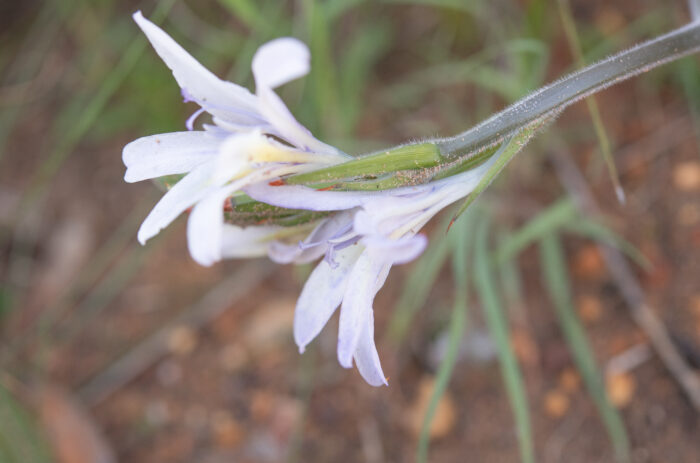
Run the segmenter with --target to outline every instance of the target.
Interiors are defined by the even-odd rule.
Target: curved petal
[[[274,129],[273,134],[277,135],[284,139],[299,149],[325,154],[338,155],[339,159],[345,159],[349,157],[341,153],[335,148],[316,139],[311,132],[297,121],[278,95],[269,87],[258,84],[257,88],[258,104],[258,109],[262,115]]]
[[[137,235],[138,240],[142,244],[155,235],[162,229],[168,225],[183,212],[217,189],[210,181],[212,173],[212,163],[204,163],[194,169],[171,188],[160,200],[142,223]]]
[[[132,17],[143,31],[160,57],[171,70],[180,87],[184,89],[190,97],[208,110],[211,114],[227,119],[242,121],[253,119],[258,116],[256,97],[246,89],[233,83],[221,80],[203,66],[160,28],[148,20],[138,11]],[[249,117],[245,112],[251,113]]]
[[[294,209],[302,209],[318,211],[324,211],[345,210],[360,206],[378,194],[374,192],[343,192],[321,191],[299,185],[293,185],[271,186],[265,182],[245,187],[244,191],[255,200],[267,203],[276,206]]]
[[[278,264],[288,264],[294,262],[296,259],[303,251],[299,243],[291,244],[284,243],[277,241],[270,242],[268,249],[268,257],[274,262]]]
[[[193,209],[188,220],[187,233],[188,248],[193,259],[202,266],[210,266],[222,259],[223,239],[223,227],[224,223],[223,210],[224,201],[235,191],[236,186],[226,186],[214,192],[197,203]]]
[[[126,145],[123,150],[122,158],[127,170],[124,177],[126,182],[135,182],[147,179],[188,172],[199,165],[212,159],[217,152],[222,140],[203,131],[191,131],[160,134],[140,138]]]
[[[374,322],[373,311],[368,311],[365,317],[364,325],[358,342],[357,349],[354,355],[355,362],[358,370],[367,383],[373,386],[389,385],[382,369],[379,357],[374,340]]]
[[[341,211],[321,220],[314,230],[300,243],[291,245],[278,242],[271,243],[269,250],[269,255],[272,260],[278,263],[292,263],[301,264],[311,262],[322,256],[328,250],[328,240],[329,240],[351,229],[352,221],[353,211]]]
[[[252,62],[253,73],[257,86],[262,86],[270,88],[274,88],[305,75],[310,71],[310,53],[307,46],[298,39],[287,37],[272,40],[261,46],[254,55]]]
[[[319,263],[309,277],[305,284],[297,303],[294,321],[294,338],[301,352],[318,335],[342,300],[348,281],[348,276],[355,262],[360,251],[355,247],[346,249],[337,253],[335,258],[338,265],[334,267],[324,260]]]
[[[223,258],[243,258],[260,257],[265,256],[268,252],[268,247],[271,243],[270,236],[279,231],[279,227],[269,226],[254,226],[243,228],[228,224],[223,224],[222,235],[222,249],[221,254]]]
[[[362,330],[367,311],[372,311],[372,306],[375,295],[384,282],[381,276],[384,265],[375,259],[367,252],[363,252],[357,260],[348,278],[348,284],[342,301],[339,325],[338,344],[338,361],[345,368],[352,368],[352,361]]]
[[[418,257],[424,250],[428,241],[425,235],[420,234],[413,236],[405,236],[396,240],[387,238],[382,236],[373,236],[367,237],[361,242],[367,246],[367,252],[370,253],[375,260],[392,264],[403,264],[411,261]]]

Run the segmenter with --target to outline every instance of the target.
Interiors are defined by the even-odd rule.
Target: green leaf
[[[28,411],[11,394],[0,382],[0,461],[7,463],[43,463],[51,460],[46,442],[39,428]]]
[[[455,282],[455,297],[453,310],[449,324],[448,343],[445,356],[439,367],[437,374],[433,391],[424,417],[419,436],[416,459],[420,463],[427,462],[429,443],[429,430],[440,400],[444,394],[452,376],[465,326],[468,294],[468,280],[467,263],[469,259],[469,244],[472,240],[473,220],[464,219],[458,228],[454,229],[450,241],[453,246],[452,263]]]
[[[503,142],[498,150],[494,155],[497,159],[484,176],[476,187],[463,203],[453,218],[453,222],[472,204],[491,183],[513,157],[519,152],[535,133],[540,124],[528,126],[509,139]]]
[[[528,405],[525,388],[519,367],[511,345],[507,320],[502,307],[491,270],[491,262],[489,258],[488,241],[487,237],[488,225],[487,221],[482,221],[477,228],[475,239],[474,279],[476,290],[484,312],[489,331],[497,347],[503,379],[510,404],[514,414],[522,463],[533,463],[535,459]]]
[[[543,236],[568,224],[574,223],[578,216],[577,210],[575,204],[567,197],[554,202],[527,222],[516,231],[508,236],[499,243],[499,247],[495,251],[493,259],[495,264],[499,266],[516,257],[523,249]]]
[[[582,217],[576,222],[565,225],[566,230],[579,235],[608,244],[615,247],[620,250],[638,265],[649,272],[652,267],[650,260],[635,246],[632,243],[620,236],[604,224],[598,221],[588,218]]]
[[[369,176],[385,174],[391,172],[432,167],[438,164],[443,159],[434,143],[421,143],[402,146],[356,158],[340,164],[311,172],[295,175],[285,179],[286,184],[305,184],[319,182],[326,182],[360,176]]]
[[[540,242],[541,261],[547,289],[554,305],[564,335],[588,390],[598,410],[614,448],[618,461],[629,461],[629,443],[626,431],[622,420],[616,409],[610,404],[591,349],[586,338],[585,331],[576,314],[570,292],[570,286],[564,254],[560,241],[557,235],[553,233],[542,238]]]

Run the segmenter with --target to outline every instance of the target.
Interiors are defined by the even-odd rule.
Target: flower
[[[246,187],[245,191],[253,198],[276,206],[317,210],[341,210],[331,218],[327,219],[304,241],[295,246],[274,243],[267,249],[271,258],[280,262],[291,262],[313,249],[316,256],[327,255],[313,271],[305,284],[296,306],[294,324],[294,336],[301,352],[317,336],[340,305],[340,319],[337,351],[339,363],[346,368],[351,368],[354,362],[362,376],[371,386],[387,385],[374,340],[373,300],[385,281],[392,265],[409,262],[421,254],[428,240],[417,233],[433,216],[450,204],[467,195],[473,190],[495,160],[493,159],[472,170],[431,184],[374,192],[345,192],[317,191],[301,186],[275,186],[260,184]]]
[[[276,39],[260,47],[251,62],[257,93],[215,77],[160,29],[137,12],[133,17],[173,73],[186,100],[198,103],[201,107],[185,122],[189,131],[149,136],[134,141],[124,148],[123,160],[127,168],[124,180],[131,182],[177,174],[186,174],[164,195],[145,220],[137,235],[142,245],[187,209],[192,208],[187,227],[188,247],[193,258],[202,265],[210,265],[223,258],[243,258],[265,255],[279,263],[307,263],[325,256],[314,269],[301,292],[295,312],[294,337],[301,352],[321,331],[339,306],[340,315],[337,353],[339,364],[350,369],[354,363],[364,379],[373,386],[387,385],[374,340],[373,300],[383,285],[392,266],[411,261],[423,252],[428,240],[417,232],[439,211],[472,191],[495,161],[497,155],[472,170],[433,183],[381,191],[337,192],[283,184],[286,176],[315,170],[348,160],[348,156],[318,140],[297,122],[273,89],[309,72],[309,51],[303,43],[291,38]],[[229,198],[242,198],[243,194],[269,206],[318,212],[325,217],[294,226],[270,224],[241,227],[224,222],[224,207]],[[193,131],[194,120],[204,111],[212,115],[213,125],[204,123],[204,130]]]
[[[197,102],[201,107],[187,122],[189,131],[147,136],[128,144],[123,151],[123,161],[127,168],[124,180],[131,182],[177,174],[187,174],[165,194],[144,221],[138,233],[138,239],[143,244],[187,209],[193,207],[188,223],[188,247],[193,258],[202,265],[210,265],[224,257],[238,254],[241,250],[231,249],[234,238],[249,237],[255,234],[230,225],[224,226],[223,210],[225,201],[244,186],[285,175],[303,172],[345,160],[348,156],[318,140],[294,118],[273,89],[306,74],[309,69],[309,51],[303,43],[294,38],[280,38],[261,46],[253,58],[252,67],[256,85],[255,95],[240,86],[220,79],[206,69],[164,32],[137,12],[133,17],[172,72],[187,100]],[[202,131],[192,131],[193,120],[204,111],[211,114],[214,125],[205,125]]]

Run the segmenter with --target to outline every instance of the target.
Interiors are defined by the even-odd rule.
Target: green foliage
[[[520,369],[511,344],[507,319],[501,303],[492,269],[492,262],[489,257],[488,224],[486,220],[481,220],[476,231],[474,261],[474,278],[476,290],[483,309],[488,328],[495,343],[498,351],[502,375],[509,401],[514,414],[522,463],[531,463],[535,461],[528,402],[525,388]]]
[[[452,313],[448,326],[448,342],[446,352],[437,372],[434,388],[425,414],[419,435],[416,460],[420,463],[426,462],[428,458],[429,434],[430,427],[439,403],[446,390],[453,373],[456,362],[460,344],[465,328],[468,297],[469,276],[467,266],[470,259],[470,250],[469,246],[473,241],[473,235],[474,221],[466,217],[461,223],[454,228],[450,241],[452,248],[452,266],[455,283],[455,293]]]
[[[541,261],[545,283],[557,314],[560,325],[578,368],[581,373],[589,393],[593,399],[614,447],[618,461],[629,461],[629,443],[623,422],[619,414],[607,399],[603,382],[601,378],[591,349],[586,338],[585,331],[576,314],[571,295],[568,274],[564,254],[558,236],[552,233],[540,239]]]
[[[19,401],[15,399],[2,383],[0,383],[0,460],[4,463],[44,463],[51,460],[45,439],[31,415]]]

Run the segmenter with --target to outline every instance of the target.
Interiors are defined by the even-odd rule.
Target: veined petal
[[[346,368],[352,368],[352,359],[357,347],[362,330],[367,311],[372,311],[374,297],[385,281],[389,266],[373,258],[371,254],[365,251],[358,258],[348,278],[348,284],[342,301],[339,326],[338,345],[338,359],[340,364]]]
[[[373,311],[368,311],[365,317],[364,323],[357,346],[357,349],[354,355],[355,362],[358,370],[367,383],[373,386],[389,385],[382,369],[374,338],[374,322]]]
[[[168,225],[180,214],[217,189],[211,182],[212,168],[212,163],[204,163],[194,169],[171,188],[160,200],[142,223],[137,236],[139,241],[142,245],[149,239],[157,234],[162,229]]]
[[[379,235],[366,237],[362,241],[367,247],[367,252],[370,253],[375,260],[392,264],[403,264],[411,261],[418,257],[424,250],[428,241],[426,236],[421,234],[412,236],[405,236],[395,240]]]
[[[223,216],[223,203],[236,189],[238,185],[230,185],[219,189],[197,203],[191,212],[188,222],[187,232],[188,248],[193,259],[202,266],[210,266],[222,259],[224,217]]]
[[[288,264],[294,262],[303,251],[299,244],[300,243],[289,244],[277,241],[274,241],[269,244],[268,253],[269,258],[274,262],[280,264]]]
[[[301,352],[318,335],[342,300],[348,283],[348,276],[361,250],[356,245],[338,252],[335,256],[337,266],[333,267],[326,260],[322,260],[313,271],[305,284],[297,303],[294,321],[294,338]]]
[[[170,69],[179,85],[209,112],[225,119],[230,118],[231,112],[235,113],[235,120],[241,120],[241,115],[239,109],[249,112],[254,116],[258,114],[256,107],[256,98],[247,89],[232,83],[221,80],[203,66],[160,28],[145,18],[139,10],[132,16],[136,22],[146,35],[158,54]],[[249,118],[243,116],[244,120]]]
[[[307,74],[310,68],[310,53],[307,46],[299,40],[291,37],[285,37],[272,40],[261,46],[254,55],[252,62],[252,68],[257,86],[262,86],[270,88],[275,88]]]
[[[255,200],[267,203],[276,206],[294,209],[302,209],[318,211],[324,211],[345,210],[360,206],[378,193],[372,192],[342,192],[320,191],[300,185],[291,185],[273,186],[263,183],[248,186],[243,190]]]
[[[279,136],[298,148],[323,154],[337,155],[340,160],[349,159],[349,157],[341,153],[335,148],[316,139],[311,132],[297,121],[281,99],[271,88],[257,84],[258,107],[259,111],[274,129],[274,134]]]
[[[338,234],[351,229],[353,213],[352,211],[342,211],[334,214],[327,218],[321,220],[317,226],[300,244],[290,245],[277,242],[270,245],[270,258],[274,261],[280,263],[288,263],[293,262],[297,264],[302,264],[311,262],[322,256],[328,250],[328,240],[337,236]]]
[[[126,145],[123,150],[122,158],[127,170],[125,176],[125,182],[135,182],[147,179],[188,172],[205,162],[213,159],[217,152],[222,140],[203,131],[191,131],[160,134],[140,138]]]
[[[244,228],[224,223],[222,231],[222,247],[221,254],[223,258],[243,258],[260,257],[265,256],[268,252],[268,247],[271,243],[270,237],[279,231],[281,227],[273,226],[252,226]]]

